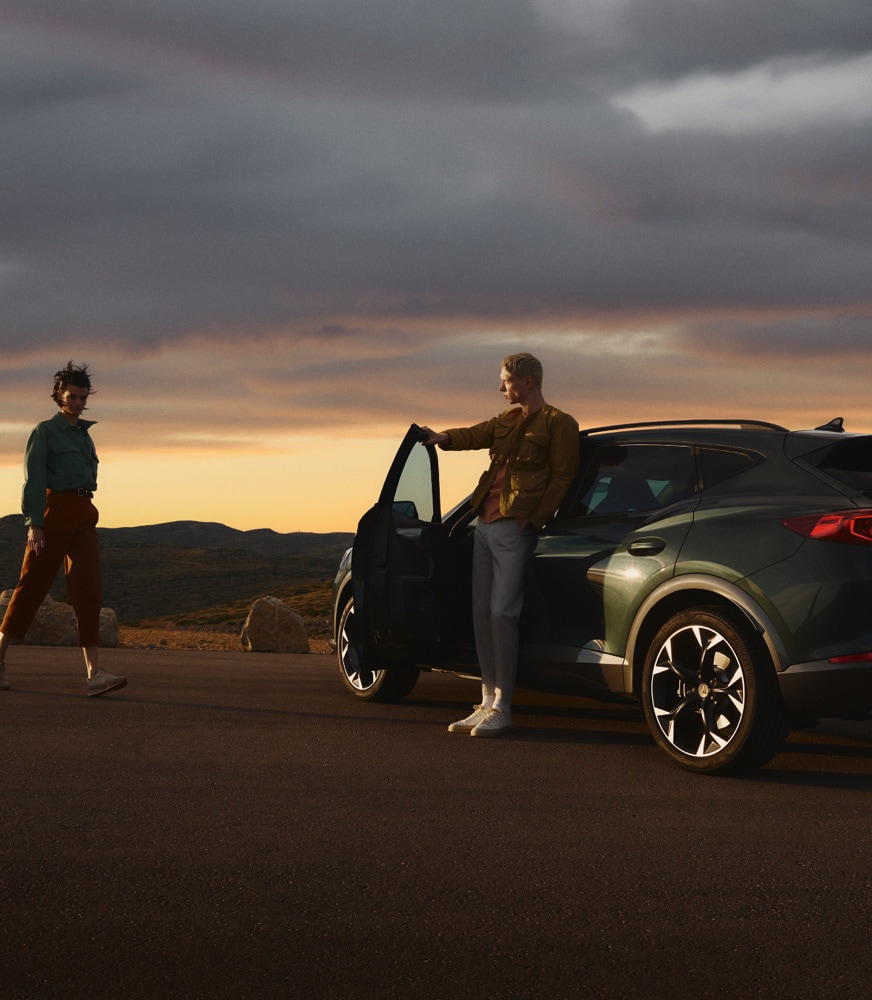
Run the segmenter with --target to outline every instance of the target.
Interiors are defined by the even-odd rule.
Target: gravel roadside
[[[179,650],[195,649],[207,651],[238,651],[242,648],[239,634],[216,631],[211,631],[128,626],[120,625],[119,630],[119,647],[124,648],[170,649]],[[332,652],[326,637],[309,634],[310,649],[311,653],[328,653]]]

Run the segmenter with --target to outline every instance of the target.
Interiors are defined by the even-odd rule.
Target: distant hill
[[[175,547],[202,549],[247,550],[271,557],[323,555],[325,547],[333,549],[338,545],[340,553],[351,544],[353,533],[313,533],[297,532],[282,534],[269,529],[238,530],[216,522],[175,521],[153,525],[110,529],[98,528],[101,546],[123,544],[169,545]],[[20,528],[21,517],[17,520]]]
[[[353,533],[280,533],[267,529],[241,531],[218,523],[182,521],[128,528],[98,528],[104,576],[104,605],[115,610],[120,622],[132,622],[155,618],[196,619],[203,609],[219,609],[211,618],[221,618],[220,609],[225,607],[228,620],[236,621],[241,613],[255,598],[269,594],[281,597],[317,589],[324,593],[324,584],[334,576],[341,555],[353,540]],[[20,514],[0,518],[0,588],[9,589],[17,583],[22,558],[25,535]],[[62,573],[51,592],[63,599],[65,588]]]

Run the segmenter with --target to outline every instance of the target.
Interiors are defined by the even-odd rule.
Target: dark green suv
[[[792,724],[829,716],[861,720],[872,713],[872,436],[844,433],[839,419],[814,431],[793,431],[761,421],[676,421],[594,428],[580,432],[580,474],[553,520],[539,535],[522,620],[518,686],[583,694],[606,700],[633,698],[640,701],[655,741],[675,762],[699,772],[720,773],[761,766],[779,751]],[[342,560],[333,589],[335,638],[342,680],[356,698],[396,700],[411,692],[422,666],[476,676],[470,593],[473,517],[466,500],[442,515],[436,449],[420,446],[421,430],[413,424],[400,447],[376,505],[361,520],[353,548]]]

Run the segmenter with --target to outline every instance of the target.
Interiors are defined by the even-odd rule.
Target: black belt
[[[55,492],[64,493],[91,498],[93,497],[93,491],[85,487],[74,488],[74,489],[55,491],[50,492]]]

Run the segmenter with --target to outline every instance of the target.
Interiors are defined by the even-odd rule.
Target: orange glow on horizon
[[[129,453],[101,447],[99,486],[95,499],[102,527],[125,527],[185,520],[222,523],[241,530],[269,528],[279,532],[353,532],[361,515],[376,501],[382,482],[402,436],[402,431],[394,438],[343,440],[303,439],[291,448],[270,447],[265,453],[183,453],[167,451]],[[448,509],[471,491],[487,459],[482,453],[455,453],[439,457],[443,502]],[[0,466],[0,494],[5,498],[0,513],[19,514],[22,481],[21,460]]]

